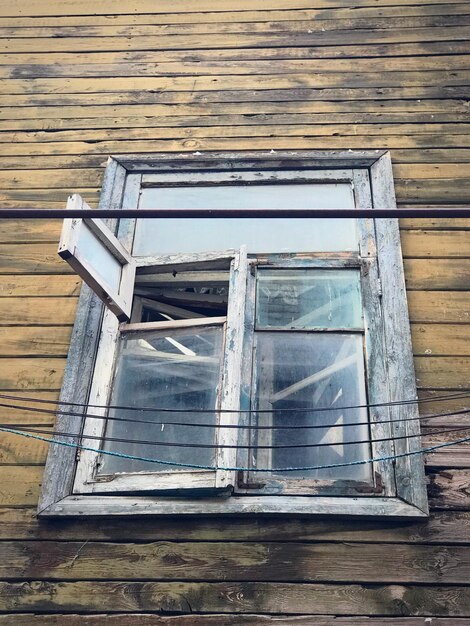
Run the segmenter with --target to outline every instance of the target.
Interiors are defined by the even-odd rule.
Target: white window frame
[[[415,404],[389,408],[385,433],[390,426],[396,455],[405,454],[392,463],[384,462],[390,477],[387,489],[379,495],[342,496],[302,495],[263,495],[243,486],[244,480],[239,481],[236,493],[228,498],[215,497],[194,498],[160,495],[124,495],[114,492],[97,497],[91,493],[74,493],[76,468],[76,452],[56,445],[50,446],[39,512],[42,516],[165,514],[237,514],[274,513],[412,517],[422,517],[428,514],[422,455],[409,455],[420,447],[418,411]],[[136,208],[142,181],[142,172],[146,172],[147,180],[157,182],[162,176],[197,177],[207,169],[220,172],[219,181],[230,175],[233,181],[233,169],[252,176],[250,170],[300,171],[300,178],[310,171],[319,179],[323,176],[335,182],[351,172],[357,206],[364,208],[395,208],[390,156],[387,152],[370,151],[361,153],[343,152],[264,153],[179,155],[161,155],[157,157],[119,157],[110,161],[106,173],[100,204],[104,208]],[[365,220],[361,236],[361,257],[372,269],[376,289],[385,284],[381,298],[384,314],[371,322],[382,323],[385,338],[384,359],[387,363],[387,393],[381,402],[393,402],[416,398],[416,393],[398,224],[396,219]],[[90,387],[94,365],[98,357],[101,368],[103,343],[100,338],[102,308],[88,288],[83,288],[61,398],[63,402],[77,403],[77,407],[90,401]],[[134,230],[134,220],[120,219],[118,236],[123,246],[129,250]],[[80,433],[76,419],[63,414],[58,417],[57,430]],[[240,308],[243,298],[238,298],[233,305],[231,325],[240,332],[243,324]],[[167,256],[139,262],[171,264],[182,260]],[[231,370],[240,372],[243,368],[242,357],[232,356]],[[226,406],[235,410],[239,396],[231,385],[232,396]],[[224,480],[216,482],[218,487],[234,483],[233,475],[227,472]],[[234,453],[227,450],[220,465],[231,465]],[[328,263],[328,254],[318,253],[318,259]],[[371,420],[377,419],[380,409],[371,411]],[[206,261],[221,255],[206,255]],[[106,325],[112,313],[105,313]],[[375,233],[372,237],[371,223]]]

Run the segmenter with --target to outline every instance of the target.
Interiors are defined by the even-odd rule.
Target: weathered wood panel
[[[73,322],[78,298],[48,297],[14,297],[8,298],[0,298],[0,324],[9,326],[26,325],[36,326],[44,325],[49,326],[52,324],[70,326]],[[77,280],[73,280],[74,288],[75,288]],[[49,276],[43,278],[48,280]],[[40,288],[40,284],[36,286]]]
[[[26,296],[38,296],[42,297],[55,296],[59,297],[78,296],[80,291],[81,284],[81,279],[75,275],[34,275],[0,275],[0,298],[4,298]],[[15,305],[19,304],[18,298]]]
[[[443,324],[412,324],[412,336],[413,350],[415,355],[454,356],[470,356],[470,324],[457,324],[453,325]]]
[[[44,390],[44,391],[60,389],[65,365],[65,358],[5,358],[1,360],[2,367],[0,371],[0,389],[9,390]]]
[[[50,327],[0,327],[0,356],[66,356],[68,351],[72,327],[52,326]]]
[[[366,615],[404,616],[418,613],[422,615],[467,616],[470,611],[470,591],[468,587],[436,586],[337,585],[273,583],[257,583],[123,582],[46,582],[34,581],[29,583],[0,583],[0,610],[14,612],[35,611],[60,612],[65,611],[91,613],[111,611],[153,611],[166,614],[200,612],[295,614]]]
[[[411,583],[467,584],[470,568],[470,547],[454,546],[395,545],[393,550],[384,550],[380,544],[328,543],[262,543],[162,542],[138,544],[79,542],[47,543],[30,541],[26,543],[18,542],[1,542],[0,547],[0,574],[2,579],[91,580],[124,580],[128,579],[161,580],[204,580],[216,582],[227,577],[232,581],[267,581],[332,582],[336,581],[374,583]]]

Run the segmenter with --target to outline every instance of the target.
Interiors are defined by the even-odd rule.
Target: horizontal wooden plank
[[[217,47],[211,50],[197,49],[190,50],[160,49],[158,53],[158,63],[208,62],[221,61],[231,62],[228,66],[245,61],[274,60],[279,61],[290,60],[344,59],[369,57],[373,62],[384,57],[421,57],[425,63],[427,55],[442,56],[468,54],[470,45],[468,41],[456,39],[451,41],[433,41],[392,43],[388,42],[379,44],[369,42],[364,38],[362,42],[345,46],[340,43],[333,45],[323,42],[319,45],[312,41],[304,47],[296,47],[290,42],[279,48],[262,45],[252,48],[237,47],[230,49]],[[54,65],[64,66],[66,73],[69,66],[115,65],[125,71],[124,66],[139,63],[155,63],[155,54],[152,50],[100,51],[91,46],[88,51],[48,53],[43,49],[32,52],[5,52],[2,56],[4,66],[19,66],[16,78],[23,76],[21,66],[38,66],[38,77],[41,73],[41,67],[50,68]],[[58,68],[55,76],[63,75],[63,70]]]
[[[457,356],[446,357],[418,356],[414,358],[416,374],[417,386],[423,388],[447,388],[470,389],[470,358]]]
[[[404,257],[412,258],[447,257],[470,257],[470,234],[466,231],[448,231],[444,230],[436,231],[419,230],[419,231],[406,230],[401,233],[402,250]],[[462,182],[456,184],[453,180],[449,186],[456,188],[461,187]],[[422,181],[423,186],[430,185],[431,181]],[[470,190],[470,178],[469,181],[469,192]]]
[[[470,323],[465,325],[461,324],[456,325],[440,324],[411,324],[413,351],[415,355],[452,356],[470,356]]]
[[[60,258],[57,253],[57,244],[51,243],[36,243],[16,244],[2,244],[0,258],[0,273],[5,274],[13,274],[17,273],[30,274],[34,273],[51,274],[69,274],[73,272],[69,265]]]
[[[140,518],[138,525],[129,520],[108,519],[106,523],[91,519],[38,521],[34,509],[0,508],[0,536],[1,540],[24,539],[36,539],[64,541],[206,541],[278,541],[289,542],[314,541],[387,543],[468,544],[468,527],[470,523],[470,512],[434,512],[430,519],[404,522],[381,520],[370,520],[332,519],[328,520],[284,517],[281,523],[275,519],[254,517],[250,519],[232,518],[229,525],[223,519],[175,518],[170,520],[160,519],[157,525],[154,519]]]
[[[71,326],[74,321],[77,303],[78,298],[44,297],[39,298],[29,297],[13,297],[11,298],[0,298],[0,324],[7,326],[49,326],[56,325]]]
[[[66,297],[79,295],[82,282],[78,276],[74,275],[44,275],[0,275],[0,308],[2,305],[1,299],[4,298],[26,296],[38,296],[42,297],[55,296],[59,296]],[[55,306],[59,311],[62,304],[67,304],[56,301]],[[3,308],[4,312],[8,315],[8,308]],[[14,302],[17,307],[21,303],[18,301]],[[3,304],[4,307],[8,307],[8,304]],[[7,320],[12,319],[10,314]],[[50,326],[50,317],[44,319],[49,320]],[[30,322],[34,319],[30,317]],[[21,319],[21,315],[17,316]]]
[[[128,579],[161,580],[204,580],[216,582],[228,576],[231,581],[270,581],[327,582],[414,583],[467,584],[470,567],[470,547],[460,546],[395,545],[393,550],[384,550],[381,544],[327,543],[286,543],[200,542],[161,542],[137,544],[90,542],[64,542],[58,543],[29,541],[25,542],[1,542],[0,547],[1,556],[0,571],[1,579],[94,580],[124,580]]]
[[[171,613],[201,612],[295,614],[303,613],[339,615],[380,615],[384,616],[423,615],[467,616],[470,611],[470,592],[468,587],[444,586],[410,586],[307,584],[301,585],[285,583],[215,583],[163,582],[159,583],[141,582],[33,582],[26,583],[0,583],[0,607],[2,611],[12,612],[37,611],[46,612],[79,611],[85,613],[108,611],[118,612],[147,611]]]
[[[425,458],[426,468],[443,468],[447,469],[452,468],[470,468],[470,446],[466,445],[456,445],[449,448],[444,448],[435,452],[427,454]],[[469,431],[466,433],[462,433],[466,436]]]
[[[250,133],[254,136],[263,136],[268,133],[280,136],[373,136],[377,135],[381,136],[434,134],[445,133],[449,135],[470,135],[470,123],[446,124],[433,123],[427,124],[356,124],[352,126],[345,124],[307,125],[282,123],[277,125],[262,124],[251,126],[244,125],[187,127],[182,125],[171,127],[163,127],[158,130],[158,139],[177,138],[182,136],[207,138],[216,137],[245,137]],[[0,133],[0,143],[10,143],[14,140],[19,143],[46,143],[74,142],[78,140],[83,142],[124,141],[142,141],[154,138],[156,131],[152,128],[134,128],[90,129],[79,132],[75,130],[21,132],[10,133],[6,132]],[[83,181],[79,183],[81,187],[93,186],[96,176],[95,170],[80,171]]]
[[[314,19],[269,20],[261,21],[232,21],[224,22],[198,21],[174,24],[170,21],[164,24],[143,24],[123,25],[112,22],[105,25],[81,25],[79,35],[81,39],[96,38],[139,37],[180,35],[204,35],[210,36],[241,34],[261,34],[309,33],[342,30],[402,29],[459,26],[468,23],[466,8],[459,13],[440,15],[402,15],[398,11],[386,17],[377,16],[360,17],[351,12],[347,15],[338,15],[333,19],[324,19],[319,15]],[[64,25],[48,26],[39,23],[35,26],[6,26],[0,22],[0,39],[77,38],[77,27]]]
[[[460,100],[468,98],[469,86],[450,86],[444,85],[420,86],[369,88],[323,88],[319,91],[316,87],[284,89],[275,88],[259,90],[233,89],[220,90],[176,91],[159,91],[157,99],[153,90],[137,91],[100,92],[100,101],[102,105],[159,103],[178,104],[185,104],[201,102],[216,103],[232,103],[251,101],[276,102],[318,100],[323,101],[340,100],[344,101],[357,100],[390,100],[432,98],[447,100],[454,98]],[[96,93],[37,93],[33,99],[30,94],[2,94],[0,98],[0,105],[8,107],[96,105]]]
[[[422,229],[427,230],[470,230],[470,218],[433,218],[404,218],[400,219],[400,230],[420,230]],[[452,167],[452,164],[448,163],[449,167]],[[413,167],[410,164],[409,167]]]
[[[427,323],[431,322],[444,323],[470,323],[470,293],[463,291],[426,291],[408,291],[407,296],[411,322],[422,322]],[[414,278],[416,284],[422,277],[417,276],[415,271]],[[426,282],[429,284],[431,278],[427,277]]]
[[[470,259],[404,259],[406,287],[411,290],[432,290],[441,291],[445,290],[452,291],[470,289]],[[452,302],[448,305],[452,308]]]
[[[341,7],[335,6],[330,8],[314,9],[285,8],[280,10],[262,8],[258,10],[231,10],[204,12],[159,13],[96,15],[55,15],[51,17],[41,16],[32,18],[21,15],[0,18],[0,25],[6,27],[69,26],[91,26],[151,24],[195,24],[202,23],[259,22],[325,19],[394,17],[398,15],[403,16],[442,15],[461,14],[469,13],[468,7],[463,3],[454,0],[450,3],[443,3],[424,5],[419,4],[407,6],[401,5],[399,11],[392,5]]]
[[[62,220],[50,220],[21,218],[20,220],[0,219],[0,243],[31,243],[44,242],[56,244],[59,241],[62,224]],[[6,181],[8,174],[0,171],[0,174]],[[44,178],[44,171],[40,171],[43,178]],[[47,177],[49,180],[49,173]]]
[[[264,101],[262,105],[248,101],[219,103],[221,102],[156,103],[149,100],[147,103],[131,102],[127,104],[99,105],[89,103],[85,106],[68,105],[60,108],[50,105],[19,107],[1,107],[0,112],[0,120],[17,120],[15,128],[38,129],[43,125],[44,129],[53,128],[85,128],[100,124],[102,120],[116,120],[116,127],[125,125],[124,120],[148,120],[149,126],[159,126],[164,119],[203,120],[207,116],[216,116],[223,121],[233,115],[263,119],[268,115],[295,115],[310,114],[324,116],[369,113],[371,121],[379,116],[407,114],[406,116],[391,118],[391,122],[399,118],[401,122],[412,121],[419,115],[447,115],[464,114],[468,111],[463,100],[456,99],[382,100],[363,100],[325,101],[306,98],[279,102],[272,93],[269,101]],[[140,94],[139,99],[144,95]]]
[[[201,49],[274,47],[289,46],[312,46],[321,44],[332,45],[362,44],[366,42],[375,43],[394,43],[428,41],[468,40],[469,36],[465,26],[427,27],[400,28],[394,29],[366,28],[343,30],[314,30],[315,24],[310,24],[311,28],[290,32],[228,33],[182,34],[104,37],[91,38],[75,36],[65,37],[51,37],[47,43],[51,52],[90,51],[113,51],[162,49],[189,50]],[[0,40],[0,50],[7,53],[44,51],[44,42],[39,38],[12,38]],[[466,24],[466,16],[462,14],[461,23]],[[452,17],[442,19],[452,22]]]
[[[37,505],[44,467],[34,466],[0,466],[0,506],[37,506]]]
[[[30,327],[24,326],[18,327],[0,327],[0,357],[7,356],[66,356],[70,342],[71,326]]]
[[[89,615],[91,616],[62,614],[56,615],[34,615],[30,614],[0,615],[0,626],[10,626],[10,620],[14,619],[15,626],[135,626],[137,618],[140,626],[259,626],[279,626],[284,624],[295,626],[312,626],[312,619],[316,626],[331,626],[331,617],[317,615],[297,616],[239,615],[216,614],[171,616],[167,617],[150,614],[135,614]],[[410,617],[376,618],[367,616],[349,617],[338,617],[334,616],[334,626],[423,626],[423,617]],[[448,618],[432,617],[432,626],[467,626],[467,618]]]
[[[5,390],[56,390],[60,389],[65,365],[65,358],[44,358],[5,358],[1,360],[0,379],[0,389]]]
[[[151,62],[103,63],[94,62],[89,64],[67,63],[40,64],[36,63],[21,64],[18,58],[10,65],[3,64],[0,68],[0,79],[76,78],[95,77],[142,77],[197,76],[280,75],[292,75],[309,72],[321,73],[356,72],[416,72],[416,59],[412,56],[395,59],[392,65],[388,56],[363,59],[348,50],[343,56],[351,55],[347,58],[330,58],[320,55],[318,59],[289,58],[264,58],[275,55],[263,54],[261,59],[239,60],[228,59],[223,61],[178,61],[160,62],[156,64]],[[469,69],[469,61],[464,54],[451,56],[443,54],[438,56],[422,57],[419,66],[420,72],[441,71],[452,71]],[[369,50],[362,49],[365,55],[370,54]],[[354,52],[358,52],[356,45]]]
[[[416,180],[410,179],[403,180],[397,179],[395,182],[396,193],[400,203],[428,204],[429,202],[433,202],[438,205],[446,202],[455,204],[466,205],[470,192],[470,179],[461,179],[457,185],[456,180],[449,178],[447,179],[431,179],[427,180],[421,179]]]
[[[469,487],[470,481],[470,470],[466,469],[446,469],[429,474],[427,478],[428,482],[428,491],[430,506],[437,509],[462,510],[470,510],[470,491]]]
[[[110,0],[104,0],[98,8],[89,0],[83,0],[78,3],[67,0],[63,2],[55,0],[44,7],[39,0],[29,2],[22,0],[13,8],[3,6],[0,12],[0,17],[19,17],[68,15],[115,15],[134,13],[158,14],[175,13],[202,13],[214,11],[214,6],[211,0],[187,0],[184,5],[176,5],[168,0],[164,0],[156,5],[150,0],[140,0],[134,4],[131,11],[125,3],[119,8]],[[257,10],[275,10],[312,9],[311,3],[307,0],[271,0],[267,2],[264,0],[257,5]],[[248,0],[242,0],[236,3],[231,0],[220,0],[217,6],[217,12],[236,11],[249,11],[253,9],[252,3]],[[345,0],[315,0],[315,8],[338,8],[351,6]],[[404,0],[377,0],[374,6],[399,6],[409,4]],[[454,4],[456,0],[427,0],[427,4]],[[356,0],[355,7],[369,6],[369,0]]]
[[[108,129],[116,129],[176,127],[236,126],[283,125],[291,125],[360,124],[432,124],[468,122],[468,113],[460,112],[458,106],[444,113],[439,111],[411,112],[396,110],[365,111],[365,106],[355,112],[334,111],[337,107],[332,107],[333,111],[316,113],[302,112],[303,108],[310,109],[315,107],[302,103],[292,106],[286,106],[286,110],[293,109],[292,113],[269,112],[280,107],[274,103],[263,103],[263,112],[253,112],[260,107],[248,104],[239,103],[229,106],[234,109],[241,109],[238,113],[218,112],[219,105],[215,104],[210,108],[214,109],[214,115],[201,107],[201,115],[194,115],[196,107],[188,104],[189,114],[174,114],[173,105],[168,105],[167,111],[161,111],[159,115],[151,115],[152,106],[135,106],[137,114],[142,109],[147,109],[147,115],[120,117],[93,116],[92,110],[89,117],[68,118],[64,116],[60,117],[51,117],[51,112],[45,107],[41,108],[39,114],[44,116],[31,119],[29,110],[23,119],[7,118],[0,118],[0,131],[27,131],[26,138],[53,140],[64,136],[64,130],[67,136],[73,137],[72,130]],[[468,164],[434,163],[432,165],[420,163],[408,169],[397,164],[394,168],[394,175],[399,178],[468,178]],[[18,170],[6,181],[11,185],[13,177],[21,184],[21,176],[27,176],[28,172]],[[88,176],[88,184],[94,184],[91,172],[84,171],[84,175]],[[63,176],[64,172],[58,170],[56,177]],[[356,102],[351,107],[343,106],[354,110]],[[369,104],[369,108],[378,108]]]
[[[77,187],[86,188],[90,187],[95,188],[101,184],[101,180],[102,172],[100,168],[94,168],[92,169],[63,170],[53,171],[48,174],[47,183],[48,188],[52,188],[56,187],[73,189]],[[42,170],[26,170],[0,172],[0,184],[2,189],[29,189],[44,188],[44,174]],[[3,229],[0,221],[0,237]],[[51,226],[57,231],[56,223]],[[20,230],[19,237],[22,234]],[[60,236],[60,228],[58,233]]]
[[[279,150],[283,149],[296,150],[342,150],[346,149],[361,150],[366,145],[371,149],[449,148],[470,146],[470,135],[444,135],[430,133],[410,135],[392,135],[382,136],[378,135],[348,136],[331,135],[319,136],[276,136],[271,136],[268,126],[258,127],[259,132],[263,131],[266,136],[252,136],[247,126],[246,136],[222,137],[196,137],[192,138],[121,141],[101,141],[89,143],[80,141],[40,143],[20,143],[7,145],[3,150],[4,156],[19,156],[28,157],[36,155],[121,154],[146,154],[158,152],[225,151],[248,150]],[[25,200],[44,199],[43,190],[4,190],[0,197],[2,201],[15,199],[19,202]],[[71,190],[67,189],[51,189],[49,193],[50,199],[64,202]],[[73,189],[77,193],[93,193],[98,196],[98,188],[89,190]],[[188,129],[185,136],[189,135],[192,129]],[[235,132],[241,132],[239,127]]]
[[[461,390],[447,390],[444,392],[438,389],[420,389],[418,392],[418,397],[421,401],[419,405],[420,415],[427,416],[435,414],[457,412],[464,410],[470,409],[470,399],[468,395],[465,397]],[[469,421],[469,417],[466,413],[461,415],[453,415],[430,419],[426,416],[422,421],[422,427],[433,427],[445,428],[450,425],[455,426],[466,426]],[[452,394],[457,397],[451,398]],[[438,400],[443,397],[447,399]],[[462,395],[459,399],[458,394]]]

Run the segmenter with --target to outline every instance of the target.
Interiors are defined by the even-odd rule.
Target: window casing
[[[86,401],[93,405],[118,404],[142,383],[142,392],[135,391],[128,403],[162,408],[162,388],[170,389],[171,400],[186,412],[153,416],[159,426],[134,424],[126,433],[127,424],[88,417],[83,428],[83,443],[93,448],[105,432],[119,439],[137,432],[136,440],[160,441],[160,447],[107,441],[106,446],[128,454],[217,469],[157,466],[81,450],[74,474],[69,473],[66,496],[41,508],[42,515],[97,514],[96,494],[102,494],[102,513],[241,513],[268,512],[411,516],[427,514],[421,457],[406,456],[393,462],[388,457],[420,448],[415,407],[378,407],[321,412],[323,406],[375,405],[414,397],[415,391],[397,225],[395,220],[359,219],[356,245],[338,244],[339,250],[321,248],[317,250],[292,249],[286,224],[287,251],[185,250],[180,254],[167,247],[159,255],[135,256],[136,242],[144,220],[119,220],[118,233],[123,246],[133,250],[137,267],[133,319],[121,325],[112,311],[106,310],[95,342]],[[388,155],[366,155],[322,155],[323,168],[313,165],[316,155],[247,158],[206,156],[181,159],[182,163],[156,159],[151,166],[160,166],[158,173],[134,173],[137,163],[112,164],[121,181],[121,197],[116,191],[116,182],[103,192],[103,206],[114,193],[118,206],[145,206],[145,193],[155,203],[153,188],[167,184],[169,204],[200,186],[207,199],[212,188],[240,185],[268,185],[351,184],[356,207],[391,206],[394,190],[384,184],[391,177]],[[209,275],[229,286],[226,314],[145,322],[142,311],[158,302],[151,291],[173,276],[183,285],[203,284]],[[271,468],[315,467],[384,456],[385,461],[320,470],[262,471]],[[208,426],[185,431],[171,423],[182,419],[206,421]],[[138,371],[163,371],[149,376],[150,395]],[[48,462],[49,475],[54,474],[55,446]],[[171,317],[173,301],[156,316]],[[150,252],[148,241],[141,237],[140,251]],[[105,410],[94,408],[88,413],[105,418]],[[208,447],[178,447],[184,442]],[[172,383],[172,375],[185,379],[183,383]],[[168,346],[174,346],[175,354],[168,356]],[[390,284],[393,294],[381,288]],[[313,417],[316,429],[308,429]]]

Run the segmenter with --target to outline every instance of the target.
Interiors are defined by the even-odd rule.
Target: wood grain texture
[[[71,326],[74,320],[77,303],[77,297],[66,298],[62,297],[9,297],[0,298],[0,324],[7,326],[47,326],[56,325]]]
[[[74,615],[61,614],[55,615],[42,615],[20,614],[0,616],[0,626],[10,626],[12,618],[16,626],[135,626],[137,616],[139,626],[268,626],[273,625],[312,626],[312,618],[316,626],[331,626],[331,616],[292,616],[282,615],[278,616],[260,615],[235,615],[219,614],[168,616],[170,617],[139,613],[138,616],[126,614]],[[376,618],[362,615],[355,617],[334,617],[334,626],[425,626],[426,623],[422,617],[410,617]],[[432,621],[433,626],[466,626],[469,621],[465,618],[442,618],[433,616]]]
[[[1,542],[0,547],[1,560],[0,571],[1,579],[94,580],[204,580],[216,582],[224,578],[234,581],[263,581],[332,582],[337,581],[369,583],[414,583],[467,584],[470,567],[470,547],[454,546],[394,545],[393,550],[384,550],[380,544],[302,543],[261,543],[161,542],[137,544],[80,542],[46,543],[30,541],[26,542]]]
[[[0,606],[2,611],[19,612],[29,611],[68,612],[79,611],[86,613],[113,611],[140,612],[151,611],[165,614],[199,612],[295,614],[363,615],[400,616],[408,615],[460,617],[468,615],[470,598],[468,587],[448,586],[357,585],[351,584],[339,585],[272,583],[242,583],[224,582],[220,583],[162,582],[50,582],[32,581],[28,583],[0,582]]]

